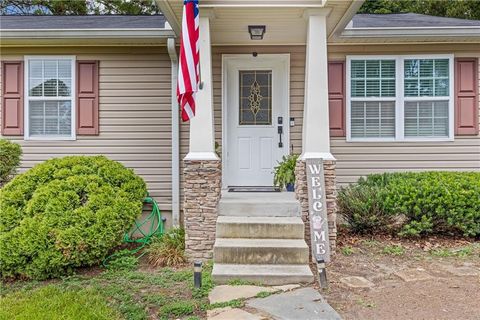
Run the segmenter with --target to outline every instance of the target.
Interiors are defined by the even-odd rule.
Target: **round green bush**
[[[20,163],[22,152],[20,145],[4,139],[0,139],[0,187],[10,179],[10,178],[15,172]]]
[[[61,276],[72,272],[74,268],[98,264],[113,248],[121,243],[123,234],[141,213],[144,198],[146,194],[146,187],[143,180],[121,164],[102,156],[89,157],[85,156],[71,156],[46,161],[17,176],[0,190],[0,273],[3,278],[19,277],[23,278],[42,279]]]
[[[451,235],[460,234],[467,237],[480,237],[480,172],[449,172],[431,171],[429,172],[414,172],[375,174],[359,180],[358,184],[350,186],[340,191],[339,196],[339,210],[355,231],[368,232],[379,229],[372,222],[379,222],[384,216],[401,223],[399,233],[403,236],[414,236],[430,234],[438,234]],[[362,190],[356,194],[355,190]],[[371,194],[366,198],[365,194]]]

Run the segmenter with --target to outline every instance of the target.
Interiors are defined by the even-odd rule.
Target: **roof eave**
[[[0,40],[0,46],[35,46],[40,45],[44,46],[53,45],[57,46],[62,44],[69,45],[73,43],[80,45],[111,45],[114,43],[120,45],[126,45],[133,44],[137,45],[148,44],[159,44],[166,43],[166,39],[175,36],[174,31],[167,29],[160,29],[139,28],[135,29],[25,29],[21,30],[17,29],[2,29]]]
[[[467,39],[480,39],[480,27],[472,26],[467,27],[425,27],[419,28],[417,27],[394,28],[364,28],[346,29],[338,36],[330,40],[334,43],[351,42],[374,39],[387,38],[393,42],[397,42],[400,40],[407,42],[411,40],[416,41],[420,39],[427,38],[433,41],[439,41],[443,38],[459,37],[458,40]]]

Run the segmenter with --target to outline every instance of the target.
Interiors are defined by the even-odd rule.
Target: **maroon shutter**
[[[24,76],[23,61],[2,61],[2,97],[1,101],[2,107],[2,116],[1,131],[2,135],[23,135],[23,124],[24,126],[23,112],[24,108],[23,103],[23,80]]]
[[[337,137],[343,137],[346,135],[345,124],[346,113],[345,112],[345,61],[332,61],[328,63],[328,82],[329,104],[329,116],[330,136]]]
[[[76,86],[77,90],[76,109],[77,109],[76,116],[77,117],[76,122],[77,135],[99,135],[99,102],[98,65],[99,65],[98,61],[77,61],[77,68]]]
[[[479,131],[479,117],[478,113],[479,109],[478,96],[478,89],[479,85],[478,78],[478,58],[456,58],[455,61],[455,135],[477,135]]]

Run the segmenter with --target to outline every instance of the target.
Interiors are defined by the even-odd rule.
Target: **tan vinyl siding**
[[[171,92],[170,61],[166,48],[112,48],[2,48],[2,60],[22,60],[23,56],[36,54],[75,55],[77,60],[99,60],[99,108],[100,136],[78,136],[76,141],[24,141],[22,137],[6,137],[21,144],[24,153],[20,171],[24,171],[36,164],[50,158],[71,155],[96,155],[103,154],[111,159],[116,160],[133,169],[147,182],[149,193],[156,198],[164,212],[171,210]]]

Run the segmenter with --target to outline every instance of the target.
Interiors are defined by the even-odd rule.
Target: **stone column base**
[[[325,180],[325,188],[327,209],[327,213],[329,229],[329,237],[331,253],[335,255],[337,233],[336,222],[337,203],[336,202],[337,197],[336,182],[336,174],[335,172],[336,162],[331,160],[325,161],[324,159],[323,163]],[[311,247],[309,209],[308,196],[308,189],[306,177],[306,162],[303,160],[298,160],[296,164],[295,173],[295,188],[296,198],[300,203],[302,214],[302,219],[305,224],[305,239],[310,248]]]
[[[213,247],[215,242],[216,222],[218,214],[218,205],[221,195],[221,160],[185,160],[184,177],[185,181],[184,186],[184,206],[183,210],[184,216],[185,240],[185,251],[186,255],[189,260],[202,260],[211,259],[213,255]]]

